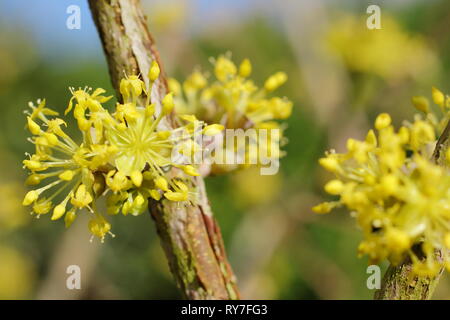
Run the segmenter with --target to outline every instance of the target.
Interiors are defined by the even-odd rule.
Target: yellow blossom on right
[[[434,276],[445,266],[450,272],[450,172],[448,166],[450,151],[439,157],[445,160],[444,166],[433,152],[438,138],[450,117],[450,98],[434,87],[432,93],[433,106],[425,97],[416,97],[412,99],[413,105],[422,113],[416,115],[413,122],[405,122],[397,131],[392,124],[390,115],[383,113],[375,119],[374,130],[370,129],[364,141],[352,139],[347,140],[347,153],[338,153],[332,150],[319,160],[320,165],[336,176],[324,186],[326,192],[337,197],[335,201],[321,203],[312,209],[317,213],[327,213],[338,207],[346,207],[356,219],[358,225],[362,230],[364,237],[358,248],[359,255],[367,255],[370,263],[378,263],[386,259],[395,265],[409,256],[413,264],[413,272],[419,276]]]

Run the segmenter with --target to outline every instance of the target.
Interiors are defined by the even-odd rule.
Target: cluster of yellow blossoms
[[[421,276],[435,275],[444,265],[450,271],[450,173],[446,167],[437,165],[432,156],[437,137],[450,117],[450,99],[433,87],[432,96],[433,100],[444,116],[440,119],[431,109],[429,102],[425,97],[413,97],[413,105],[423,113],[415,116],[413,123],[406,122],[397,132],[392,125],[390,116],[385,113],[379,115],[374,123],[376,131],[370,130],[364,141],[349,139],[347,143],[348,152],[342,154],[331,151],[318,161],[326,169],[337,176],[325,185],[325,192],[339,197],[338,201],[326,202],[316,206],[312,209],[318,213],[327,213],[334,208],[344,206],[350,209],[364,235],[364,239],[359,246],[359,253],[368,255],[370,263],[377,263],[388,258],[393,264],[397,264],[408,255],[412,260],[414,273]],[[445,155],[450,160],[450,150]],[[436,255],[437,250],[442,253]]]
[[[212,61],[215,66],[214,70],[215,80],[209,84],[207,78],[201,71],[195,71],[184,81],[182,86],[174,79],[170,79],[169,86],[175,97],[177,111],[181,113],[194,114],[205,121],[224,124],[228,128],[240,128],[274,119],[285,119],[290,116],[292,109],[292,102],[285,98],[275,97],[269,98],[268,94],[274,91],[286,82],[288,76],[283,72],[277,72],[265,81],[264,88],[259,88],[248,78],[251,74],[252,68],[250,61],[246,59],[240,64],[239,69],[227,56],[223,55]]]
[[[85,208],[93,215],[88,226],[92,234],[103,240],[106,234],[110,233],[111,226],[99,209],[98,198],[106,198],[106,213],[113,215],[117,213],[139,215],[147,208],[149,197],[157,201],[163,198],[172,201],[188,204],[195,201],[195,190],[186,175],[199,176],[197,169],[188,162],[173,161],[173,152],[175,148],[184,156],[183,161],[190,158],[193,152],[201,147],[194,138],[199,127],[201,135],[215,135],[224,128],[219,125],[206,126],[193,116],[185,116],[174,119],[180,126],[173,130],[165,119],[174,109],[173,93],[166,94],[161,104],[150,101],[153,85],[160,73],[159,66],[153,61],[149,74],[149,87],[135,75],[121,80],[120,89],[123,102],[116,105],[114,112],[111,113],[102,105],[112,98],[102,95],[106,92],[100,88],[93,91],[89,88],[75,90],[71,88],[72,96],[65,114],[72,112],[82,136],[82,143],[77,143],[63,130],[67,125],[63,119],[56,117],[58,113],[46,107],[44,99],[36,104],[30,103],[31,112],[27,112],[27,127],[33,136],[29,139],[36,147],[35,153],[22,162],[30,172],[26,184],[39,187],[28,192],[23,201],[23,205],[32,207],[32,212],[38,216],[52,212],[52,221],[64,217],[66,227],[70,226],[81,209]],[[175,167],[179,169],[172,170],[169,177],[168,170]],[[62,195],[61,199],[55,202]]]
[[[181,85],[176,79],[169,79],[169,88],[174,94],[174,98],[177,114],[192,114],[207,123],[219,123],[230,129],[248,129],[252,128],[256,130],[264,129],[270,131],[274,129],[279,129],[280,136],[273,135],[268,138],[276,141],[268,141],[267,146],[282,145],[287,141],[281,135],[285,127],[274,120],[286,120],[292,113],[293,103],[285,97],[271,96],[272,93],[287,81],[287,75],[283,72],[278,72],[267,78],[262,89],[260,88],[249,78],[252,72],[252,65],[248,59],[244,59],[238,67],[231,59],[229,53],[212,60],[214,67],[214,79],[209,80],[207,74],[196,69]],[[253,163],[255,155],[247,154],[245,162]],[[225,153],[237,151],[229,150],[225,146],[223,150],[216,150]],[[271,154],[279,154],[278,149]],[[258,148],[266,148],[261,144]],[[276,158],[283,154],[281,152]],[[272,150],[268,150],[269,155]]]
[[[360,17],[346,14],[339,14],[330,26],[325,36],[326,47],[330,52],[338,56],[350,71],[363,73],[371,73],[389,80],[398,80],[407,76],[411,76],[419,81],[425,77],[437,71],[439,62],[429,43],[423,38],[418,35],[407,33],[394,18],[385,13],[382,19],[382,29],[374,30],[365,27],[367,16]],[[416,66],[411,69],[411,65]]]

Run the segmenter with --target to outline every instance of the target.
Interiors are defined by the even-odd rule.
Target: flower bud
[[[51,220],[57,220],[61,218],[64,214],[65,212],[65,206],[61,204],[60,204],[54,207],[53,214],[51,218]]]
[[[330,194],[334,195],[338,195],[342,192],[344,188],[344,184],[339,180],[330,180],[325,186],[325,191]]]
[[[239,75],[242,77],[246,77],[250,76],[250,75],[252,71],[252,67],[251,63],[249,59],[244,59],[240,65],[239,70]]]
[[[171,113],[174,107],[173,94],[174,93],[169,93],[163,98],[162,103],[162,110],[163,114],[167,114],[166,115]]]
[[[443,93],[438,89],[434,87],[432,87],[432,96],[433,102],[437,105],[442,106],[444,105],[445,97]]]
[[[422,96],[416,96],[412,97],[412,102],[414,106],[416,109],[425,113],[427,113],[430,111],[429,108],[429,104],[428,99]]]
[[[160,68],[156,60],[153,60],[150,68],[148,76],[150,81],[153,82],[159,77],[160,73]]]
[[[191,176],[198,176],[200,175],[196,168],[191,165],[184,165],[186,166],[182,166],[182,170],[187,174]]]
[[[156,187],[164,191],[168,191],[168,183],[166,179],[160,176],[154,180]]]
[[[391,118],[389,114],[385,113],[381,113],[376,119],[375,122],[375,127],[377,130],[381,130],[387,127],[391,124]]]
[[[67,170],[65,171],[58,176],[61,180],[67,181],[71,181],[73,179],[74,173],[72,170]]]
[[[143,176],[141,172],[136,170],[131,173],[131,179],[133,183],[136,187],[140,187],[142,183],[143,179]]]
[[[25,196],[22,204],[25,206],[29,206],[30,205],[35,201],[38,199],[39,193],[35,190],[31,190],[33,191],[29,191]]]
[[[182,201],[186,201],[188,197],[187,198],[187,193],[178,192],[174,192],[171,191],[164,193],[164,195],[168,200],[173,201],[177,201],[175,202]]]
[[[34,135],[38,135],[41,131],[40,126],[35,122],[30,118],[32,117],[27,117],[28,127],[29,131]]]

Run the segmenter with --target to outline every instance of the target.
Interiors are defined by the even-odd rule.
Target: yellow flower
[[[223,55],[214,60],[216,81],[209,83],[203,74],[197,70],[183,83],[183,90],[176,80],[170,79],[169,84],[174,96],[177,111],[182,114],[194,114],[208,123],[223,123],[225,119],[227,128],[241,127],[249,120],[255,124],[276,119],[286,119],[292,113],[292,104],[288,99],[278,97],[268,98],[269,93],[275,90],[287,81],[287,75],[283,72],[278,72],[268,78],[265,83],[263,89],[258,88],[251,80],[246,79],[251,73],[252,68],[250,60],[246,59],[241,62],[238,73],[237,67],[228,56]],[[184,90],[187,101],[183,95]]]
[[[239,75],[244,78],[250,76],[250,75],[252,71],[252,67],[251,63],[249,59],[244,59],[241,63],[239,69]]]
[[[56,220],[67,214],[68,225],[75,219],[77,209],[87,207],[90,211],[94,210],[90,205],[96,192],[93,190],[94,182],[94,172],[102,169],[107,163],[114,150],[102,141],[100,136],[88,129],[97,125],[93,119],[99,112],[107,115],[107,111],[101,107],[101,103],[106,101],[110,98],[101,96],[104,91],[100,89],[95,90],[91,95],[88,91],[70,89],[73,94],[66,112],[74,111],[74,117],[78,120],[80,128],[83,132],[83,140],[81,144],[77,144],[70,136],[63,131],[60,125],[66,125],[62,119],[48,117],[58,114],[45,107],[45,101],[41,101],[37,107],[30,103],[31,112],[28,118],[28,127],[33,136],[29,141],[36,145],[36,153],[23,161],[24,166],[32,172],[26,182],[30,185],[36,185],[43,184],[43,186],[28,192],[24,198],[23,205],[32,207],[33,212],[38,216],[49,212],[53,209],[52,220]],[[54,201],[59,195],[63,196],[60,203]],[[88,127],[80,126],[80,119],[82,119]],[[68,204],[73,206],[66,210]],[[75,100],[75,107],[72,106]],[[85,114],[88,109],[89,114]]]
[[[152,113],[146,112],[146,108],[137,105],[132,108],[137,115],[125,123],[115,119],[104,124],[105,138],[115,151],[115,155],[111,158],[111,162],[119,172],[110,171],[106,177],[106,183],[113,192],[124,191],[132,187],[130,181],[139,189],[143,181],[142,171],[147,170],[152,177],[164,179],[165,173],[170,166],[179,167],[178,163],[172,161],[173,152],[177,148],[188,145],[197,146],[195,152],[200,151],[193,139],[196,128],[201,132],[204,124],[193,117],[180,118],[180,120],[188,123],[172,130],[162,125],[164,117],[172,111],[174,104],[171,92],[162,100],[162,110],[157,117]],[[179,187],[169,178],[168,183],[169,189],[162,191],[179,191]],[[198,175],[197,171],[192,168],[184,171],[186,174],[194,176]],[[182,198],[172,197],[168,200],[179,201],[185,201],[189,199],[177,200]],[[155,187],[147,185],[149,189],[147,193],[151,196],[150,190]],[[189,156],[194,156],[190,152]]]
[[[344,184],[339,180],[332,180],[325,185],[325,190],[329,193],[335,195],[341,194],[344,189]]]
[[[375,123],[375,127],[376,129],[381,130],[387,127],[391,124],[391,119],[390,115],[386,113],[381,113],[376,119]]]
[[[428,99],[422,96],[416,96],[412,98],[412,102],[416,109],[425,113],[428,113],[429,111],[429,104]]]
[[[443,106],[445,101],[445,97],[443,93],[441,91],[434,87],[432,87],[432,98],[434,103],[440,106]]]
[[[237,72],[237,69],[234,63],[228,58],[224,56],[220,56],[217,60],[215,64],[215,74],[218,80],[225,82],[229,77],[233,77]]]
[[[339,165],[339,161],[335,158],[337,157],[327,157],[319,159],[319,164],[327,170],[334,173],[338,171],[340,167]]]
[[[266,90],[270,92],[275,90],[285,83],[287,80],[287,75],[283,72],[277,72],[277,73],[273,75],[267,79],[264,86]]]
[[[156,61],[152,61],[152,63],[149,72],[148,76],[149,80],[153,82],[154,81],[159,77],[160,73],[160,68],[157,62]]]
[[[194,91],[202,89],[207,85],[207,80],[203,74],[199,71],[194,71],[187,79],[184,83],[183,86],[186,91]]]
[[[122,79],[120,83],[120,92],[123,98],[125,103],[130,102],[136,102],[136,100],[141,94],[145,89],[145,86],[143,81],[139,79],[137,75],[132,75],[126,79]]]
[[[204,131],[204,135],[216,135],[223,129],[256,129],[257,133],[261,129],[269,130],[274,129],[280,130],[280,138],[274,138],[272,145],[278,142],[281,146],[287,141],[281,136],[285,126],[274,121],[287,119],[291,115],[293,108],[293,103],[285,97],[272,96],[273,92],[287,81],[287,75],[283,72],[278,72],[268,78],[260,89],[249,77],[252,71],[252,66],[250,60],[244,59],[237,68],[235,63],[231,60],[231,56],[227,54],[212,60],[214,65],[214,79],[207,79],[206,74],[196,70],[181,84],[173,79],[168,80],[170,89],[174,94],[173,98],[176,111],[183,115],[193,116],[208,124]],[[251,165],[261,165],[261,159],[251,150],[245,150],[245,164],[222,165],[214,164],[211,172],[224,172]],[[237,148],[227,148],[225,143],[222,149],[213,152],[219,158],[223,155],[237,155]],[[281,157],[284,153],[275,151],[271,154]],[[259,146],[270,150],[270,147]]]
[[[162,105],[162,113],[165,114],[170,114],[172,111],[174,107],[173,94],[174,93],[169,93],[163,98]]]
[[[148,199],[161,200],[162,196],[169,201],[184,202],[186,206],[196,201],[196,192],[189,181],[183,182],[183,175],[198,176],[198,171],[192,163],[192,158],[184,156],[180,161],[173,161],[173,154],[177,148],[189,146],[194,147],[188,155],[193,156],[194,151],[201,151],[201,146],[194,141],[198,135],[216,133],[224,128],[220,125],[212,124],[207,127],[192,115],[173,119],[181,125],[176,129],[168,128],[166,116],[176,107],[172,92],[167,94],[162,101],[161,109],[152,102],[148,93],[152,91],[154,81],[159,77],[160,71],[158,64],[153,62],[149,71],[150,84],[146,89],[144,82],[138,76],[132,75],[121,80],[120,87],[123,103],[117,104],[112,114],[103,106],[111,97],[102,96],[106,91],[100,88],[93,91],[89,88],[75,90],[70,88],[72,95],[65,113],[71,113],[77,122],[82,140],[79,144],[62,129],[67,125],[65,121],[55,116],[59,114],[45,106],[45,100],[39,101],[37,106],[30,102],[31,112],[27,112],[27,126],[32,136],[29,141],[35,145],[36,152],[23,161],[24,168],[29,170],[30,174],[26,181],[29,186],[36,186],[24,196],[23,205],[31,207],[33,213],[38,216],[52,212],[51,220],[58,220],[63,217],[67,228],[73,223],[81,209],[87,209],[88,213],[94,216],[89,223],[89,229],[93,235],[103,240],[106,235],[110,233],[111,226],[97,209],[97,198],[107,196],[107,214],[139,215],[144,212],[148,206]],[[176,168],[177,174],[167,178],[167,172],[172,168]],[[198,87],[202,87],[202,80],[198,75],[194,81]]]
[[[326,47],[333,54],[338,55],[349,70],[354,72],[375,74],[388,80],[397,80],[411,76],[418,79],[436,71],[438,66],[438,60],[430,45],[420,36],[408,33],[388,14],[383,15],[383,24],[382,29],[373,31],[365,27],[367,17],[361,17],[344,14],[340,14],[337,19],[330,24],[330,28],[326,33],[324,38]]]
[[[400,263],[408,255],[414,263],[413,271],[418,275],[435,275],[443,267],[450,263],[450,257],[448,249],[450,245],[450,170],[433,163],[428,145],[436,143],[436,132],[442,130],[442,121],[425,106],[424,99],[416,100],[416,108],[426,114],[425,120],[418,114],[412,123],[407,122],[396,132],[387,113],[379,115],[375,121],[376,133],[370,129],[365,141],[349,140],[347,146],[349,152],[340,154],[331,151],[318,161],[325,169],[333,173],[336,177],[325,185],[325,191],[340,198],[334,202],[326,202],[313,207],[315,213],[327,213],[337,206],[344,206],[353,212],[359,226],[363,230],[364,238],[359,247],[359,254],[367,254],[371,263],[377,263],[387,258],[394,264]],[[413,250],[414,245],[421,245],[426,262],[422,262],[417,255],[417,250]],[[435,250],[442,250],[442,260],[435,258]],[[434,99],[435,104],[441,103],[442,99]],[[448,119],[448,112],[443,118]]]
[[[321,214],[325,214],[330,212],[333,208],[337,207],[338,202],[324,202],[313,207],[312,210],[316,213]]]
[[[91,203],[93,199],[91,194],[87,191],[86,187],[84,184],[80,184],[77,189],[74,195],[72,195],[71,203],[76,207],[81,209],[82,208],[87,206]]]
[[[104,217],[100,215],[94,218],[89,221],[88,226],[89,229],[93,235],[99,237],[103,243],[106,234],[110,233],[111,226],[109,222],[106,221]]]

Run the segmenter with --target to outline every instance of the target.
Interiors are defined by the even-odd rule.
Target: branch
[[[198,190],[199,196],[198,204],[190,206],[184,206],[164,200],[160,202],[152,202],[149,209],[153,218],[172,272],[184,298],[191,299],[238,299],[239,295],[234,274],[227,259],[219,226],[213,216],[208,200],[202,177],[190,178]],[[139,0],[89,0],[91,11],[100,36],[109,67],[110,77],[119,98],[119,82],[124,75],[139,74],[148,86],[147,74],[152,61],[156,60],[163,70],[154,40],[148,30]],[[167,91],[167,83],[165,75],[161,71],[161,76],[155,83],[151,95],[152,102],[160,105]]]
[[[374,299],[381,300],[426,300],[431,299],[433,293],[443,272],[443,268],[439,271],[437,275],[433,277],[421,277],[415,276],[412,272],[412,263],[408,256],[401,264],[396,266],[392,265],[389,266],[384,276],[381,288],[375,292]],[[449,121],[437,142],[431,159],[437,164],[441,166],[445,166],[445,152],[450,144],[450,121]],[[435,254],[438,259],[442,259],[442,253],[438,250]],[[420,255],[420,248],[417,249]]]

